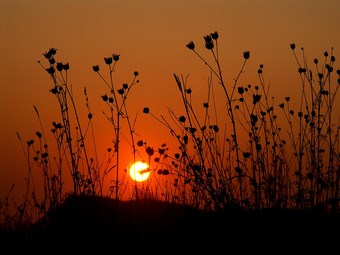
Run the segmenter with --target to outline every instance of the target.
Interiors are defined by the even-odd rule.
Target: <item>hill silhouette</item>
[[[257,249],[268,247],[294,248],[313,247],[331,248],[336,246],[339,239],[340,219],[338,214],[333,214],[317,211],[299,211],[278,209],[244,210],[233,208],[218,212],[211,212],[199,210],[192,207],[157,200],[145,199],[126,201],[119,201],[102,197],[81,195],[83,196],[70,196],[61,206],[33,225],[24,232],[15,233],[11,232],[3,233],[2,242],[12,248],[38,249],[42,247],[49,247],[53,250],[72,249],[87,251],[91,249],[96,249],[126,245],[131,248],[143,247],[147,244],[161,246],[167,249],[173,249],[178,246],[199,250],[205,248],[214,249],[225,249],[235,246],[242,249],[250,248]]]

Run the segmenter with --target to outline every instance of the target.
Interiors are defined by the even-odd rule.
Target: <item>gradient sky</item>
[[[145,139],[156,146],[164,142],[161,127],[147,122],[141,111],[145,105],[151,108],[154,114],[167,114],[167,107],[181,109],[178,105],[179,95],[172,73],[190,75],[189,82],[194,91],[203,91],[209,72],[193,53],[184,46],[193,39],[200,51],[204,52],[203,36],[218,30],[220,37],[220,56],[227,83],[232,83],[243,61],[242,53],[247,50],[252,54],[241,81],[244,85],[257,79],[257,69],[260,64],[265,64],[266,78],[271,85],[272,93],[281,99],[285,96],[293,96],[299,83],[296,64],[289,46],[291,42],[305,49],[310,62],[316,57],[321,59],[324,52],[334,46],[334,55],[340,57],[340,1],[336,0],[206,0],[123,0],[71,0],[52,1],[48,0],[0,0],[0,29],[1,33],[0,48],[0,112],[1,116],[0,149],[0,197],[4,196],[15,183],[15,194],[20,196],[23,191],[26,169],[24,157],[16,132],[19,132],[24,142],[34,137],[34,133],[39,129],[39,123],[34,111],[33,104],[38,108],[46,129],[49,130],[51,122],[59,118],[56,99],[49,92],[51,84],[47,74],[36,62],[44,59],[42,53],[53,47],[58,49],[57,60],[70,63],[70,79],[76,93],[80,94],[78,103],[83,107],[84,102],[82,91],[86,85],[91,101],[97,101],[106,90],[105,86],[92,70],[92,66],[98,64],[104,67],[103,58],[115,53],[121,56],[117,69],[116,78],[117,83],[129,82],[133,77],[133,72],[138,70],[140,83],[131,96],[131,111],[133,115],[139,111],[137,132]],[[103,128],[98,133],[99,147],[106,148],[109,128],[102,127],[99,121],[97,125]],[[95,116],[100,116],[102,109],[93,102]],[[203,100],[197,92],[197,100]]]

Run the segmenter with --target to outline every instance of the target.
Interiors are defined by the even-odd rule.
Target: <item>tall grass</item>
[[[232,84],[226,84],[218,51],[218,33],[214,32],[203,37],[205,44],[205,49],[209,51],[213,59],[212,63],[208,62],[197,49],[193,40],[186,45],[207,68],[211,75],[207,85],[208,93],[206,102],[202,102],[202,108],[195,109],[192,102],[193,89],[189,86],[187,77],[173,74],[183,105],[183,111],[180,115],[169,110],[170,117],[161,119],[152,114],[154,118],[165,126],[177,140],[180,150],[174,157],[175,163],[170,166],[169,172],[177,175],[174,185],[182,190],[183,201],[189,201],[196,206],[216,210],[235,206],[245,208],[296,208],[300,209],[332,207],[335,211],[339,206],[339,120],[333,115],[339,113],[334,110],[339,84],[340,71],[333,72],[335,59],[332,48],[331,53],[325,52],[323,62],[314,59],[315,68],[311,70],[302,47],[301,57],[297,55],[294,44],[290,45],[297,63],[301,94],[300,103],[297,109],[292,108],[289,95],[285,96],[283,102],[278,104],[270,94],[270,86],[266,84],[263,64],[258,67],[258,80],[253,84],[243,85],[238,82],[250,57],[250,51],[243,51],[243,63]],[[222,115],[216,113],[222,109],[216,109],[215,94],[223,95],[226,107]],[[146,107],[144,113],[151,113],[150,109]]]
[[[290,95],[285,96],[279,104],[270,94],[270,86],[266,83],[264,65],[258,67],[258,79],[252,84],[241,84],[240,79],[250,58],[250,51],[242,52],[243,62],[232,84],[228,84],[224,75],[219,50],[219,35],[217,31],[204,36],[205,49],[213,57],[210,63],[200,52],[192,40],[186,46],[200,62],[206,66],[208,79],[206,99],[199,108],[194,106],[194,89],[189,84],[188,76],[173,74],[174,83],[177,87],[183,112],[179,114],[169,108],[167,115],[155,113],[145,106],[143,112],[164,126],[166,132],[170,132],[177,146],[174,150],[169,149],[166,141],[157,149],[136,137],[135,126],[137,116],[131,119],[127,101],[132,90],[139,82],[138,77],[139,73],[135,71],[130,82],[117,87],[113,76],[121,56],[114,54],[104,58],[105,68],[93,64],[92,69],[107,90],[100,98],[104,104],[103,114],[112,127],[113,141],[112,148],[106,148],[104,158],[99,158],[96,140],[94,118],[86,86],[84,90],[86,118],[77,104],[69,78],[70,65],[56,60],[57,49],[51,48],[43,54],[45,62],[37,62],[47,73],[51,84],[50,91],[58,103],[59,111],[48,136],[38,109],[34,107],[41,129],[35,132],[35,138],[24,142],[18,132],[18,136],[27,165],[26,190],[23,203],[18,206],[17,218],[20,225],[32,219],[39,219],[62,204],[68,194],[64,187],[65,175],[72,179],[72,194],[77,195],[87,194],[99,196],[114,196],[118,202],[126,188],[124,168],[121,164],[121,141],[128,141],[135,162],[143,149],[150,164],[154,162],[153,175],[153,186],[148,182],[144,186],[134,183],[134,199],[149,197],[171,201],[213,211],[233,207],[251,209],[278,208],[283,209],[331,208],[339,210],[340,175],[339,164],[339,113],[334,109],[340,82],[340,69],[335,70],[333,50],[325,52],[323,60],[314,59],[312,68],[303,49],[298,53],[295,44],[290,45],[297,67],[297,74],[300,80],[299,106],[292,105]],[[38,195],[33,172],[37,167],[43,175],[42,196]],[[1,214],[9,216],[6,208],[9,194],[1,199]],[[115,174],[109,187],[103,185],[111,172]],[[224,101],[224,109],[217,107],[220,98]],[[50,150],[52,142],[48,139],[52,133],[54,150]]]
[[[118,88],[113,79],[113,73],[120,58],[116,53],[104,58],[104,62],[107,67],[107,79],[97,64],[91,67],[108,89],[101,99],[106,108],[103,113],[112,128],[112,132],[114,137],[112,147],[105,149],[104,157],[99,159],[99,155],[96,140],[94,117],[86,87],[84,87],[85,108],[76,104],[76,96],[73,92],[73,87],[68,77],[70,67],[69,63],[63,63],[56,60],[57,49],[51,48],[43,54],[47,64],[41,61],[37,62],[48,74],[51,84],[50,93],[55,97],[60,111],[55,116],[57,120],[53,121],[49,134],[45,129],[38,108],[33,106],[41,128],[35,132],[35,138],[29,139],[25,144],[18,131],[17,133],[27,165],[26,188],[23,202],[17,206],[18,211],[17,218],[21,225],[30,221],[39,219],[62,204],[70,193],[76,195],[114,196],[118,201],[122,196],[124,191],[123,178],[119,174],[123,169],[120,164],[121,159],[120,152],[120,146],[122,134],[127,141],[126,131],[130,137],[130,144],[132,148],[132,153],[135,161],[134,125],[136,120],[131,120],[128,112],[127,99],[134,86],[139,83],[138,77],[139,73],[135,70],[132,80]],[[32,173],[40,169],[43,178],[42,193],[37,188],[35,183],[37,176]],[[115,177],[110,180],[110,187],[104,187],[105,180],[112,171],[115,171]],[[65,188],[65,182],[68,177],[71,177],[72,189]],[[128,128],[122,132],[122,122],[126,122]],[[1,204],[9,199],[5,197]]]

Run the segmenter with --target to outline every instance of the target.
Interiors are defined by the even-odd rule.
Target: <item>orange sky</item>
[[[4,196],[15,183],[15,194],[20,196],[23,191],[26,168],[23,153],[16,135],[18,130],[24,142],[34,137],[34,133],[39,129],[39,123],[33,108],[33,104],[38,108],[46,129],[50,130],[50,123],[58,118],[57,103],[49,91],[51,84],[47,73],[37,64],[37,60],[44,60],[42,53],[52,47],[58,49],[57,60],[70,63],[69,78],[74,87],[74,92],[79,93],[78,102],[83,108],[84,102],[82,91],[86,85],[93,107],[95,116],[98,116],[98,145],[103,151],[110,143],[105,137],[111,137],[109,125],[103,123],[101,104],[95,103],[106,90],[105,86],[91,69],[93,65],[99,64],[104,68],[103,58],[115,53],[121,56],[115,76],[118,84],[131,82],[134,71],[138,71],[140,82],[129,99],[133,116],[139,111],[137,121],[137,131],[141,137],[157,147],[163,143],[170,135],[163,133],[162,127],[154,122],[150,122],[142,112],[143,107],[148,106],[157,115],[167,115],[167,107],[180,110],[178,90],[172,73],[190,75],[189,83],[193,89],[199,102],[203,101],[204,90],[209,72],[196,56],[184,46],[192,39],[204,54],[204,45],[203,36],[218,30],[220,37],[220,57],[227,83],[232,83],[243,61],[242,53],[247,50],[251,52],[251,57],[240,83],[256,83],[258,64],[264,64],[267,82],[270,82],[273,95],[278,97],[278,102],[285,96],[294,96],[299,82],[297,67],[289,46],[293,41],[298,47],[304,47],[311,63],[315,57],[321,58],[324,51],[334,47],[334,54],[340,58],[339,50],[340,46],[340,0],[288,0],[284,1],[228,0],[186,0],[182,1],[138,0],[117,1],[113,0],[61,0],[57,1],[41,0],[1,0],[0,5],[1,52],[0,65],[0,111],[1,115],[0,150],[0,196]]]

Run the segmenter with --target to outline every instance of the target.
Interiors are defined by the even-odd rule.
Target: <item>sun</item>
[[[148,179],[150,175],[150,171],[148,163],[140,161],[136,161],[135,163],[130,165],[128,168],[129,174],[132,179],[138,182],[142,182]]]

